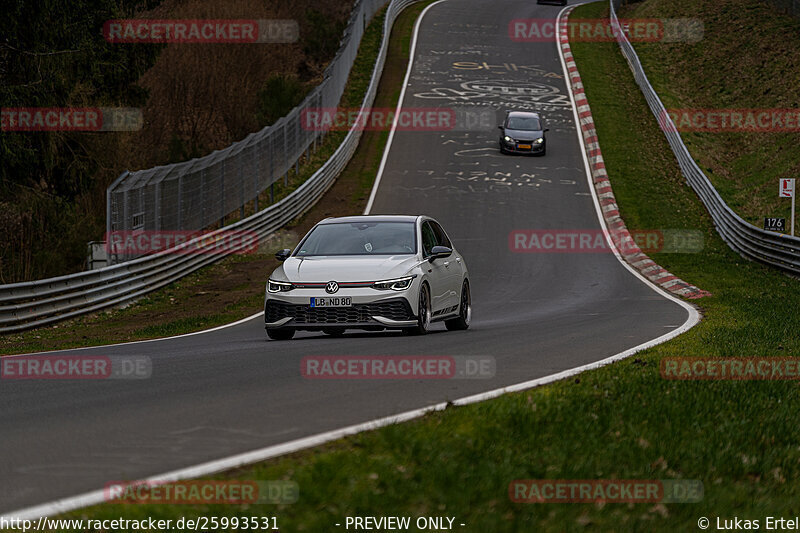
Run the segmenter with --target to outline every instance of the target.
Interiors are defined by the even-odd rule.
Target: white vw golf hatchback
[[[281,250],[275,256],[284,263],[271,274],[267,284],[265,300],[265,324],[268,337],[277,340],[291,339],[297,330],[322,331],[331,335],[340,335],[347,329],[375,330],[399,329],[411,334],[425,334],[433,321],[443,320],[448,330],[463,330],[468,328],[471,316],[471,303],[468,271],[464,259],[454,247],[440,224],[426,216],[382,216],[374,215],[324,219],[313,227],[294,250]]]

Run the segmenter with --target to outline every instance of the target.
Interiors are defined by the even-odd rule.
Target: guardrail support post
[[[220,182],[220,196],[221,200],[220,205],[220,228],[224,227],[225,213],[225,158],[222,161],[222,170]]]
[[[206,214],[206,201],[207,197],[205,192],[206,188],[206,168],[202,168],[200,172],[201,172],[201,224],[203,227],[207,225]],[[184,229],[179,221],[179,229]]]
[[[239,166],[239,179],[238,177],[240,192],[240,220],[245,218],[245,184],[243,178],[243,165],[240,159]],[[240,157],[241,160],[241,154]]]
[[[155,183],[154,199],[155,201],[154,226],[154,230],[158,231],[161,230],[161,181]]]
[[[258,205],[259,196],[260,170],[260,152],[255,158],[256,171],[254,175],[254,212],[259,212]]]
[[[293,128],[295,132],[295,146],[298,147],[300,146],[299,132],[299,128],[297,123],[295,120],[295,124]],[[299,155],[295,163],[295,172],[296,176],[299,174]]]
[[[286,122],[284,122],[283,132],[284,148],[284,156],[288,161],[288,151],[286,131]],[[291,164],[286,170],[284,176],[284,186],[288,186],[288,173],[291,168]]]

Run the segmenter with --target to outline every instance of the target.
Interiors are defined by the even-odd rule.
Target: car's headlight
[[[267,284],[267,288],[268,292],[273,293],[286,292],[290,291],[295,287],[290,283],[277,281],[269,279]]]
[[[504,141],[512,143],[514,142],[514,139],[506,135],[505,137],[504,135]]]
[[[539,138],[534,141],[534,144],[541,144],[545,141],[544,140],[543,138]]]
[[[375,282],[372,287],[379,290],[389,290],[400,291],[408,289],[411,286],[413,279],[417,276],[414,275],[406,277]]]

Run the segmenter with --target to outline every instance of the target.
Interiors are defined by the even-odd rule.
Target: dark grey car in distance
[[[513,111],[508,113],[502,125],[498,126],[500,133],[499,144],[501,153],[516,153],[546,155],[546,142],[545,133],[549,129],[544,127],[543,121],[538,113],[532,112]]]

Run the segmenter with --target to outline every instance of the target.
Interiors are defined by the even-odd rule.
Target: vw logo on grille
[[[328,282],[325,289],[327,293],[331,294],[335,293],[339,290],[339,286],[337,282],[333,281],[329,281],[331,282]]]

